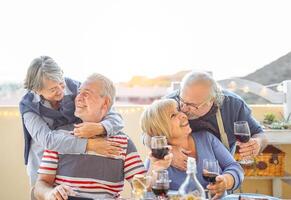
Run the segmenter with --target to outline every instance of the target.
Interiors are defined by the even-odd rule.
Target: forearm
[[[255,138],[259,141],[260,145],[260,152],[264,150],[264,149],[268,144],[268,140],[265,133],[262,132],[260,133],[255,134],[251,137],[254,138]]]
[[[59,134],[53,133],[48,133],[46,137],[43,142],[43,147],[46,149],[48,149],[56,151],[60,153],[66,154],[71,153],[85,153],[86,149],[87,141],[87,139],[82,138],[78,138],[72,135],[71,135],[64,133],[57,133]]]
[[[60,152],[61,153],[84,153],[86,148],[87,140],[85,139],[78,138],[72,135],[67,131],[63,130],[51,130],[50,128],[44,120],[39,116],[33,113],[25,113],[24,116],[24,125],[34,141],[35,142],[40,145],[45,149],[48,149]]]
[[[42,180],[38,180],[36,183],[36,185],[34,187],[34,197],[35,195],[36,199],[41,200],[46,200],[49,193],[50,192],[53,190],[53,186],[46,182]]]

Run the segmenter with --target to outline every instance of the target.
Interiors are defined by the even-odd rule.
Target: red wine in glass
[[[158,159],[163,159],[165,155],[167,155],[169,151],[166,137],[164,136],[155,136],[151,138],[151,146],[152,156]]]
[[[234,122],[234,134],[238,142],[245,143],[249,142],[249,141],[251,137],[250,128],[249,130],[248,122],[246,121],[236,121],[238,122]],[[246,165],[251,165],[254,161],[253,159],[244,159],[237,161],[241,164]],[[239,149],[239,145],[237,148],[237,153]]]
[[[158,196],[167,196],[167,195],[169,188],[169,184],[165,184],[167,185],[162,185],[158,186],[156,185],[152,186],[152,190],[155,195]]]
[[[245,143],[249,141],[250,139],[250,135],[243,133],[235,133],[236,140],[242,143]]]
[[[158,159],[163,159],[165,155],[167,155],[169,151],[170,150],[166,147],[162,147],[162,148],[151,149],[152,151],[152,156]]]
[[[218,161],[214,159],[215,160],[207,159],[203,159],[203,171],[202,175],[205,180],[210,183],[214,183],[216,182],[216,178],[219,174],[220,167],[219,166]]]
[[[167,170],[161,170],[157,171],[153,171],[153,177],[151,177],[155,180],[152,185],[152,190],[155,195],[157,198],[158,199],[167,199],[167,194],[170,186],[170,182],[168,172]]]
[[[202,175],[205,180],[206,181],[210,183],[214,183],[213,184],[216,182],[216,177],[220,174],[213,172],[205,172],[207,173],[203,173]]]

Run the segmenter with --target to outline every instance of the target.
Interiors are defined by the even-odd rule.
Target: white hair
[[[31,63],[27,71],[27,72],[24,84],[24,88],[28,90],[38,91],[43,89],[44,88],[44,84],[43,82],[45,78],[51,80],[59,82],[61,82],[64,80],[63,77],[63,72],[56,62],[50,57],[48,56],[41,56],[39,57],[34,59]]]
[[[110,106],[108,107],[112,108],[111,107],[115,101],[116,91],[115,87],[112,81],[108,78],[103,75],[98,73],[95,73],[91,75],[86,79],[86,82],[99,82],[97,83],[101,84],[100,89],[100,96],[105,97],[103,96],[107,96],[110,100]]]
[[[211,85],[211,92],[210,96],[214,98],[214,102],[217,106],[221,106],[223,103],[224,98],[225,98],[222,92],[222,90],[220,86],[209,73],[201,71],[191,71],[184,76],[181,82],[181,91],[182,91],[187,87],[193,84],[194,83],[198,83],[206,81],[210,83]]]

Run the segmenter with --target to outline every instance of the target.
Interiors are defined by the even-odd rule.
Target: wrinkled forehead
[[[101,90],[101,86],[99,82],[97,81],[86,81],[82,83],[79,89],[80,92],[85,91],[86,91],[93,94],[100,95]]]
[[[53,80],[46,77],[45,76],[42,80],[42,83],[44,87],[42,88],[45,89],[49,89],[57,86],[61,83],[59,82],[64,82],[64,80]]]
[[[212,90],[212,86],[210,81],[204,80],[202,81],[196,81],[184,86],[181,90],[181,97],[186,99],[195,101],[196,100],[200,100],[208,98],[211,94]]]

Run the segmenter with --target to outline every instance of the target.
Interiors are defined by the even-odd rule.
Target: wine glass
[[[152,184],[152,190],[153,192],[159,200],[166,199],[167,199],[167,195],[170,185],[169,186],[170,182],[168,172],[167,170],[161,170],[157,171],[153,171],[153,180],[154,180]]]
[[[219,174],[219,165],[217,160],[203,159],[203,177],[205,180],[206,181],[212,184],[214,184],[216,182],[216,178]]]
[[[242,143],[246,143],[250,140],[251,136],[249,126],[247,121],[236,121],[238,122],[234,122],[234,134],[236,138],[236,140]],[[250,165],[255,161],[251,158],[247,159],[243,159],[238,161],[240,164],[245,165]],[[239,146],[237,146],[237,151],[239,150]]]
[[[220,169],[219,165],[217,160],[203,159],[203,171],[202,175],[205,180],[206,181],[211,184],[215,184],[216,180],[216,177],[219,175]],[[207,190],[208,194],[208,198],[211,199],[211,195],[210,191]]]
[[[152,177],[141,174],[135,174],[133,178],[131,184],[132,182],[132,189],[133,187],[132,193],[132,197],[136,200],[143,199],[147,191],[147,188],[150,186],[151,182],[151,178]]]
[[[158,159],[163,159],[165,155],[167,155],[169,151],[166,137],[164,136],[153,136],[151,139],[151,146],[152,156]]]

